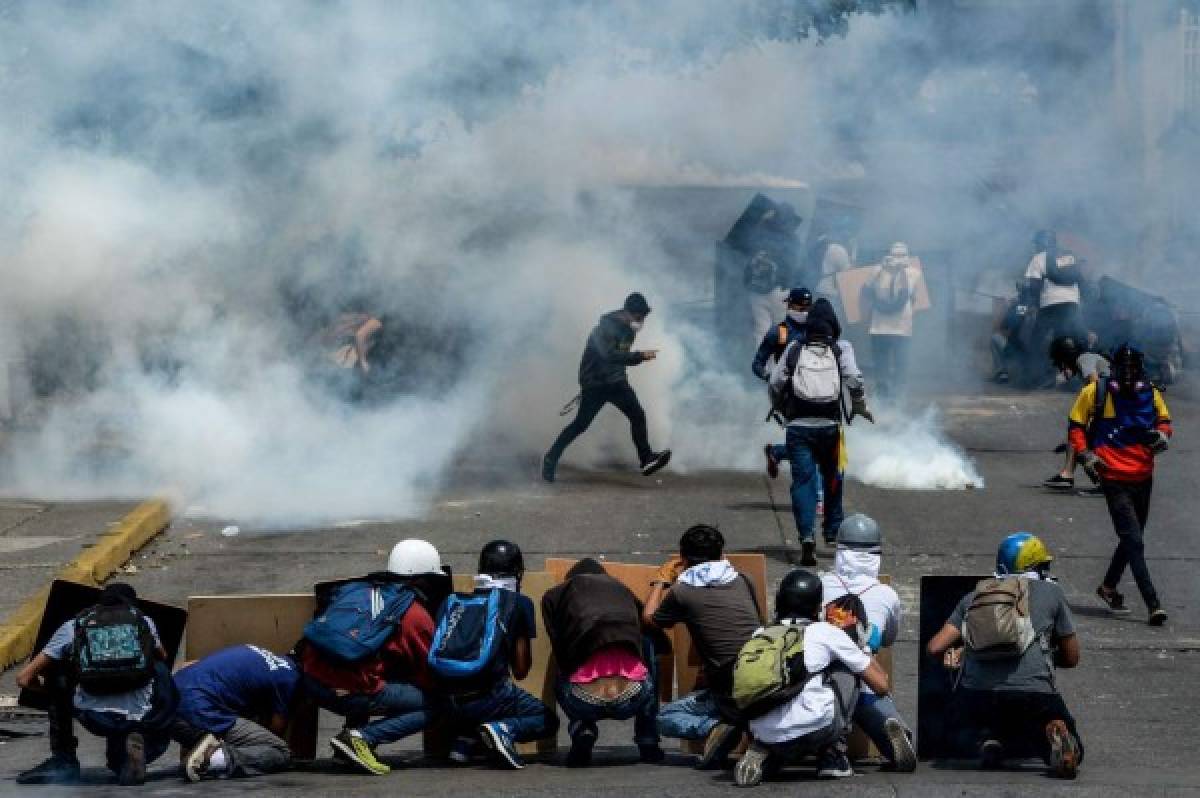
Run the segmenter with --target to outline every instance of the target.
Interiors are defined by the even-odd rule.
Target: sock
[[[229,770],[230,763],[225,753],[224,748],[217,748],[210,756],[208,763],[208,768],[210,772],[217,773],[225,772]]]

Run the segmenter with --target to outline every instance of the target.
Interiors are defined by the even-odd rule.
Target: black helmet
[[[479,558],[478,573],[498,577],[510,577],[520,580],[525,572],[522,552],[516,544],[505,540],[496,540],[488,543],[483,547]]]
[[[791,618],[800,618],[813,619],[817,618],[823,603],[823,588],[821,580],[815,573],[802,569],[795,569],[788,573],[781,582],[776,595],[776,619],[781,620]]]
[[[650,313],[651,309],[645,297],[640,292],[633,292],[625,300],[623,307],[624,311],[634,314],[643,316]]]
[[[1145,381],[1146,377],[1143,353],[1129,342],[1125,342],[1113,349],[1111,354],[1112,376],[1122,391],[1131,392],[1139,388]]]
[[[805,287],[795,287],[790,290],[785,299],[785,303],[789,305],[798,305],[804,307],[810,307],[813,303],[813,296],[810,290]]]
[[[1058,370],[1075,369],[1077,361],[1082,352],[1078,343],[1071,335],[1056,337],[1050,344],[1049,353],[1050,359]]]
[[[1054,230],[1046,229],[1036,231],[1033,239],[1033,243],[1038,252],[1043,251],[1057,247],[1056,234]]]

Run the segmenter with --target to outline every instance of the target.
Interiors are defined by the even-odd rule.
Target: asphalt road
[[[1171,621],[1162,629],[1149,628],[1129,576],[1123,587],[1136,611],[1123,619],[1110,618],[1093,596],[1115,542],[1102,499],[1047,493],[1038,484],[1059,462],[1050,449],[1061,438],[1069,395],[995,393],[939,399],[948,432],[974,458],[987,483],[984,490],[936,493],[887,491],[850,483],[846,508],[872,514],[885,526],[885,567],[909,605],[894,662],[900,710],[915,722],[917,584],[924,574],[973,574],[989,570],[999,538],[1022,528],[1042,535],[1058,557],[1055,570],[1075,610],[1084,653],[1079,669],[1060,672],[1059,682],[1087,743],[1087,760],[1078,781],[1069,784],[1047,780],[1037,769],[998,773],[923,764],[914,775],[888,774],[868,765],[849,783],[816,783],[801,769],[757,789],[760,794],[885,795],[1011,795],[1030,792],[1069,795],[1200,795],[1195,685],[1200,684],[1200,586],[1195,577],[1200,551],[1193,533],[1200,508],[1197,448],[1190,442],[1200,417],[1196,403],[1170,395],[1178,436],[1161,461],[1148,536],[1150,566]],[[306,591],[314,582],[379,568],[395,540],[413,535],[431,539],[457,571],[472,571],[480,544],[496,536],[521,543],[531,569],[546,555],[603,555],[611,559],[658,563],[673,550],[684,527],[699,521],[719,524],[733,549],[765,552],[774,583],[788,570],[780,529],[790,534],[786,473],[776,482],[748,473],[662,474],[649,480],[625,471],[583,472],[564,467],[553,487],[536,481],[533,461],[525,469],[464,469],[422,521],[356,524],[290,532],[244,530],[236,537],[221,537],[222,521],[179,521],[137,560],[138,572],[128,577],[144,595],[180,603],[190,594]],[[694,772],[680,754],[661,766],[632,765],[631,729],[602,725],[596,768],[580,772],[562,767],[566,735],[559,758],[535,763],[517,774],[476,767],[453,771],[423,763],[412,744],[383,752],[385,760],[406,767],[385,779],[337,773],[328,759],[289,774],[254,780],[189,786],[178,780],[173,751],[153,769],[149,790],[155,794],[206,793],[414,794],[561,795],[639,794],[699,796],[732,790],[728,775]],[[0,779],[6,780],[44,756],[44,740],[36,737],[0,743]],[[69,791],[38,789],[39,794],[104,794],[105,773],[99,768],[88,771],[90,785]],[[100,765],[98,743],[87,740],[82,751],[86,764]],[[37,730],[37,723],[8,720],[0,728]],[[325,736],[336,729],[332,716],[323,716]]]

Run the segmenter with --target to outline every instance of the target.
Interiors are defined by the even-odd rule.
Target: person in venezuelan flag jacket
[[[1118,540],[1110,565],[1097,593],[1113,613],[1129,612],[1117,587],[1127,566],[1132,572],[1149,614],[1147,622],[1155,627],[1164,624],[1168,616],[1161,606],[1145,560],[1143,541],[1151,497],[1155,456],[1166,450],[1172,430],[1168,409],[1161,394],[1146,378],[1143,352],[1126,342],[1112,351],[1112,377],[1088,384],[1080,392],[1069,415],[1069,441],[1085,469],[1101,485]]]

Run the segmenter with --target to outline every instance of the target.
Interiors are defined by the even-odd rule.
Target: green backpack
[[[733,697],[735,704],[746,719],[754,719],[792,699],[802,691],[809,675],[805,668],[803,659],[805,630],[809,622],[796,624],[778,624],[759,629],[742,647],[735,663],[733,681]]]

